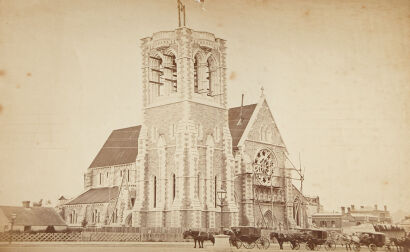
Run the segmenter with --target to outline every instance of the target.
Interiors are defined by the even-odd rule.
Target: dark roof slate
[[[89,168],[96,167],[100,167],[116,165],[125,164],[135,162],[136,158],[138,154],[138,139],[141,128],[141,124],[137,126],[114,130],[111,134],[91,164]]]
[[[12,214],[16,214],[16,218],[13,225],[20,226],[66,226],[65,222],[55,210],[54,208],[48,207],[32,207],[28,208],[15,206],[0,206],[0,210],[6,217],[10,222]]]
[[[138,154],[138,139],[141,129],[141,125],[115,130],[114,129],[103,146],[89,167],[91,168],[96,167],[101,167],[117,165],[131,163],[135,162]],[[229,126],[232,137],[232,146],[236,147],[242,136],[255,109],[258,104],[243,105],[242,112],[242,119],[240,124],[237,124],[241,117],[240,113],[241,107],[230,108],[228,114]]]
[[[236,147],[240,140],[257,105],[258,104],[250,104],[252,105],[247,105],[243,106],[242,111],[242,119],[240,124],[237,123],[239,122],[241,115],[241,107],[238,107],[230,108],[228,114],[229,126],[232,138],[232,147]]]
[[[67,205],[85,204],[100,203],[106,203],[114,199],[118,196],[118,187],[105,187],[101,188],[93,188],[83,193],[74,199],[65,204]]]

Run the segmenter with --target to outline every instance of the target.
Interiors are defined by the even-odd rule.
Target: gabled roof
[[[229,126],[232,138],[232,147],[236,147],[244,132],[253,113],[257,105],[258,104],[253,104],[249,105],[246,105],[242,107],[242,118],[241,123],[237,123],[240,121],[241,117],[241,107],[238,107],[230,108],[228,114]]]
[[[10,222],[12,214],[16,214],[16,218],[13,225],[22,226],[66,226],[66,224],[57,212],[53,208],[49,207],[32,207],[28,208],[15,206],[0,206],[0,212],[4,212],[3,213]]]
[[[100,167],[116,165],[125,164],[135,162],[136,158],[138,154],[138,139],[141,129],[141,125],[137,126],[114,130],[111,134],[91,164],[89,168],[96,167]]]
[[[102,188],[93,188],[83,193],[74,199],[65,204],[67,205],[85,204],[100,203],[107,203],[118,196],[118,187],[104,187]]]

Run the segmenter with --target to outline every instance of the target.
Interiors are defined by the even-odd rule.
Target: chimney
[[[351,205],[351,210],[354,211],[355,210],[355,206],[353,205]]]
[[[348,213],[350,213],[351,212],[351,208],[349,206],[347,209]]]
[[[387,205],[384,205],[384,211],[387,211]]]
[[[23,201],[22,204],[24,208],[30,208],[30,201]]]
[[[345,207],[341,207],[342,216],[343,215],[345,215]]]
[[[375,211],[376,210],[378,210],[378,205],[376,203],[374,206]]]

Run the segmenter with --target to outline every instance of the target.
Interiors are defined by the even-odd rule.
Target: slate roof
[[[113,199],[115,199],[118,195],[118,187],[104,187],[102,188],[93,188],[83,193],[74,199],[65,204],[67,205],[86,204],[99,203],[106,203]]]
[[[110,166],[131,163],[135,162],[138,154],[138,139],[142,125],[137,126],[114,130],[112,132],[103,146],[89,167],[89,168]],[[243,134],[254,111],[257,105],[258,104],[252,104],[243,106],[241,124],[239,124],[241,107],[230,108],[228,114],[229,126],[232,137],[232,146],[236,147]]]
[[[137,126],[114,130],[111,134],[91,164],[89,168],[96,167],[100,167],[116,165],[125,164],[135,162],[138,154],[138,139],[141,129],[141,125]]]
[[[6,217],[10,222],[12,214],[16,214],[16,218],[13,225],[20,226],[66,226],[65,222],[55,210],[54,208],[48,207],[32,207],[28,208],[15,206],[0,206],[0,210]]]
[[[232,147],[236,147],[242,136],[255,109],[257,105],[258,104],[250,104],[252,105],[247,105],[243,106],[242,111],[242,117],[241,124],[237,124],[240,119],[240,113],[241,109],[240,105],[239,107],[230,108],[228,114],[229,126],[232,137]]]

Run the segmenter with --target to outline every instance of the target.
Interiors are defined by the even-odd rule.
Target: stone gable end
[[[251,128],[248,135],[246,140],[248,140],[265,143],[283,147],[285,146],[269,107],[266,101],[264,101],[261,108],[256,116],[256,120],[254,121],[253,125],[250,125]]]

